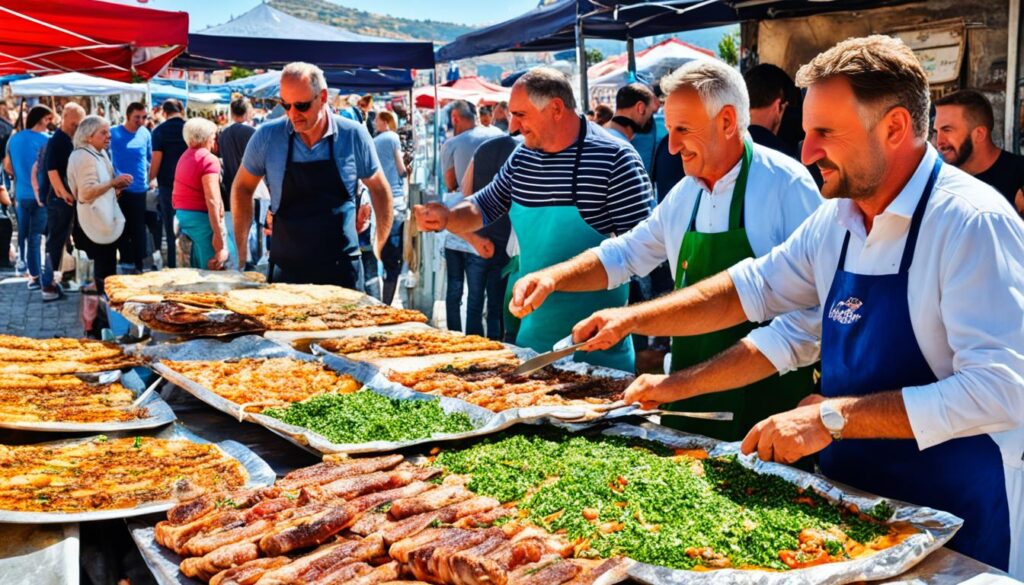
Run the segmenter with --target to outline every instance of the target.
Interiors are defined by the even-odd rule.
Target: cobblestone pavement
[[[79,316],[81,294],[69,292],[64,299],[47,303],[43,303],[40,290],[27,290],[27,277],[15,277],[13,272],[0,272],[0,333],[37,338],[68,337],[82,337],[84,333]]]

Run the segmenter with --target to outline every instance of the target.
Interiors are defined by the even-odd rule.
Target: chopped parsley
[[[805,528],[829,529],[836,526],[861,543],[886,533],[889,528],[837,506],[776,476],[757,474],[730,457],[711,458],[701,461],[683,455],[677,456],[660,444],[616,437],[591,437],[542,431],[532,434],[498,435],[464,449],[442,452],[433,463],[449,473],[470,475],[469,488],[478,494],[518,504],[531,521],[553,532],[563,531],[571,539],[589,540],[592,551],[604,557],[621,554],[642,562],[679,569],[690,569],[702,563],[701,557],[687,555],[687,549],[707,548],[730,559],[732,565],[787,570],[780,558],[780,550],[799,550],[798,535]],[[842,543],[827,544],[829,552],[842,549]]]
[[[140,436],[136,436],[133,443],[132,447],[135,449],[141,449],[142,443],[142,437]]]
[[[326,394],[279,409],[267,409],[262,413],[292,425],[307,428],[335,443],[362,443],[374,441],[401,441],[428,438],[436,434],[460,433],[474,430],[474,425],[466,414],[457,412],[449,413],[444,412],[438,400],[396,400],[365,390],[350,394]]]

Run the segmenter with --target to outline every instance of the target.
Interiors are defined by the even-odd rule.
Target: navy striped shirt
[[[473,200],[481,210],[486,225],[507,214],[513,201],[525,207],[562,206],[575,205],[586,223],[604,235],[623,234],[648,217],[652,207],[652,188],[640,157],[631,146],[612,137],[603,129],[590,122],[583,148],[578,176],[578,193],[572,194],[572,174],[576,153],[576,143],[559,153],[547,153],[520,146],[513,153],[493,181],[473,196]]]

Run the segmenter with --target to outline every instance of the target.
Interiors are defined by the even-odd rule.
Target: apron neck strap
[[[292,162],[293,147],[297,134],[293,129],[289,136],[286,160],[286,165]],[[330,135],[325,137],[328,138],[329,154],[329,160],[334,160],[334,136]]]
[[[741,167],[733,191],[730,205],[729,230],[742,229],[745,223],[744,203],[746,187],[753,154],[753,146],[748,136],[744,141],[744,151],[740,161]],[[696,217],[704,190],[700,189],[695,201],[687,231],[696,231]]]
[[[917,240],[926,206],[934,187],[943,163],[941,156],[937,156],[929,177],[914,212],[902,256],[899,272],[901,274],[907,273],[912,262]],[[844,270],[851,233],[847,230],[843,243],[838,263],[837,270]]]
[[[580,125],[576,145],[571,187],[571,196],[575,201],[577,197],[579,169],[581,162],[585,140],[588,132],[588,127],[586,118],[580,115]]]

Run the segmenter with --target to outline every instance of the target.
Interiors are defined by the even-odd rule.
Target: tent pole
[[[1004,119],[1004,138],[1003,149],[1012,152],[1018,152],[1018,145],[1015,141],[1016,137],[1015,129],[1019,120],[1016,115],[1019,103],[1017,95],[1020,72],[1020,64],[1021,12],[1021,0],[1009,0],[1008,45],[1006,85]]]
[[[434,177],[435,194],[439,196],[442,194],[440,173],[438,172],[439,164],[438,150],[440,139],[439,103],[438,92],[438,71],[435,63],[433,80],[434,82],[434,107],[433,158],[432,169]]]
[[[577,18],[575,30],[577,49],[577,56],[580,80],[580,98],[581,102],[580,107],[581,113],[585,113],[589,108],[590,101],[588,85],[586,52],[583,28],[583,22],[581,18]]]
[[[634,39],[631,37],[626,40],[627,56],[628,80],[631,83],[637,81],[636,64],[636,56],[635,52]]]

